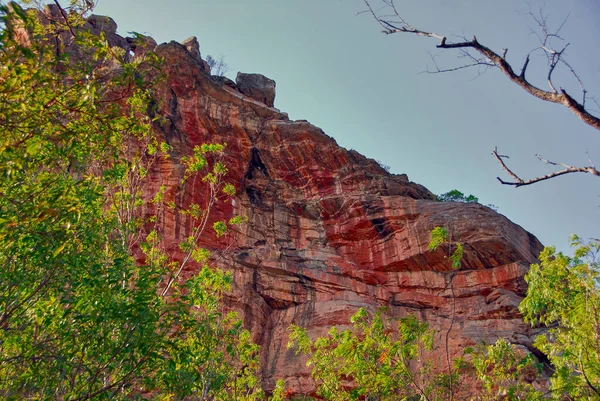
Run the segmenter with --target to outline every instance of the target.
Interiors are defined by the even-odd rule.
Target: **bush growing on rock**
[[[442,202],[455,202],[472,203],[476,203],[480,200],[478,198],[471,194],[467,196],[460,191],[455,189],[445,193],[437,196],[437,201]]]

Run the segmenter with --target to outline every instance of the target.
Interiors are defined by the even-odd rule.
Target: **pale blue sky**
[[[494,177],[504,174],[490,154],[496,144],[501,153],[510,155],[510,166],[525,177],[552,172],[532,155],[539,153],[548,159],[576,165],[588,165],[586,149],[600,167],[600,132],[586,126],[563,107],[538,101],[508,82],[499,71],[491,70],[476,79],[476,70],[434,75],[419,74],[432,64],[428,52],[436,53],[435,40],[405,35],[383,36],[374,20],[365,15],[355,15],[364,8],[361,0],[142,0],[100,0],[95,13],[109,15],[117,21],[121,35],[133,30],[150,35],[160,42],[198,36],[203,56],[223,54],[230,67],[229,76],[234,78],[237,71],[261,73],[277,81],[276,107],[289,113],[291,119],[306,119],[320,127],[340,144],[389,165],[394,173],[407,173],[410,179],[424,185],[437,194],[456,188],[479,197],[481,203],[498,205],[500,212],[533,233],[544,243],[568,252],[568,236],[573,232],[585,237],[600,237],[597,227],[600,216],[600,177],[573,174],[519,189],[500,185]],[[446,34],[477,35],[479,41],[498,51],[508,47],[507,61],[520,65],[527,51],[536,45],[535,37],[528,32],[535,24],[526,14],[528,7],[524,0],[397,0],[398,5],[412,25]],[[600,2],[593,0],[532,0],[533,10],[544,4],[551,23],[556,27],[569,12],[570,17],[561,34],[570,42],[568,58],[581,76],[591,93],[600,94]],[[529,78],[545,89],[544,74],[536,74],[535,66],[544,67],[544,58],[533,57]],[[453,53],[444,53],[438,63],[450,67],[458,63]],[[575,96],[580,96],[572,80],[558,81]]]

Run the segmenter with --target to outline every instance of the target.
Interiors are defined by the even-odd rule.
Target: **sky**
[[[123,35],[133,31],[152,36],[159,43],[172,40],[181,41],[192,35],[198,37],[202,55],[223,56],[231,69],[226,75],[234,79],[238,71],[267,75],[278,83],[275,107],[289,114],[291,119],[305,119],[321,128],[341,145],[387,164],[393,173],[407,173],[410,180],[424,185],[437,195],[455,189],[477,196],[482,204],[494,204],[498,211],[537,236],[546,245],[554,245],[563,252],[570,253],[569,236],[575,233],[584,238],[600,238],[600,178],[587,174],[571,174],[520,188],[501,185],[495,177],[508,178],[490,153],[497,146],[500,154],[510,155],[509,166],[524,178],[551,173],[553,169],[537,160],[534,155],[539,154],[549,160],[575,165],[589,165],[588,157],[600,165],[600,132],[584,124],[564,107],[535,99],[510,82],[496,68],[481,73],[476,69],[440,74],[428,74],[434,55],[440,68],[451,68],[463,62],[454,51],[436,49],[434,39],[401,34],[384,35],[374,19],[361,11],[366,8],[361,0],[137,0],[99,0],[95,13],[111,16],[119,26],[119,33]],[[528,10],[538,13],[541,6],[550,26],[556,28],[568,17],[560,33],[569,46],[565,56],[587,87],[589,97],[600,92],[600,2],[592,0],[396,0],[398,8],[412,25],[449,36],[477,37],[479,42],[499,52],[507,47],[507,60],[519,69],[527,53],[540,45],[531,30],[537,27]],[[533,54],[527,77],[535,84],[546,90],[546,58],[538,52]],[[556,70],[555,81],[576,98],[582,98],[579,86],[566,69]]]

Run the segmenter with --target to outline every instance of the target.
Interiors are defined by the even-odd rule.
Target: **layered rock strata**
[[[227,142],[228,179],[239,191],[231,203],[219,203],[213,212],[213,219],[228,218],[235,213],[248,215],[248,222],[225,239],[203,238],[203,244],[214,252],[216,265],[232,272],[234,283],[227,304],[241,312],[245,323],[261,347],[261,358],[265,387],[271,389],[276,379],[283,378],[293,393],[311,392],[310,376],[303,359],[286,348],[290,324],[305,326],[311,336],[323,335],[331,325],[344,326],[360,306],[372,311],[383,306],[392,318],[412,314],[425,321],[437,332],[433,357],[445,362],[446,353],[458,355],[464,347],[500,337],[531,347],[531,333],[516,309],[526,289],[523,277],[542,247],[536,238],[495,211],[478,204],[439,203],[425,187],[409,181],[406,175],[388,174],[377,162],[341,147],[320,129],[305,121],[293,121],[274,107],[275,82],[257,74],[239,74],[236,82],[211,76],[194,37],[181,44],[174,42],[159,45],[153,50],[164,59],[165,82],[159,86],[159,112],[165,119],[155,130],[174,148],[170,158],[154,164],[146,190],[149,195],[166,184],[165,201],[174,201],[179,208],[204,201],[202,184],[181,186],[184,170],[179,158],[190,154],[195,145],[210,142]],[[427,247],[433,227],[447,226],[453,239],[464,245],[464,257],[461,269],[453,270],[447,257],[447,246],[432,252]],[[138,58],[156,43],[147,37],[143,45],[117,36],[114,21],[94,16],[89,20],[94,29],[108,28],[107,39]],[[177,256],[177,243],[191,233],[192,223],[188,217],[173,211],[163,217],[169,251]],[[198,267],[190,265],[189,276]]]

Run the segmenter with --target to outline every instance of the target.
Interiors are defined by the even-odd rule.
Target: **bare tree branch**
[[[529,185],[563,175],[571,173],[583,172],[592,174],[596,176],[600,176],[600,172],[595,167],[594,163],[588,158],[592,166],[584,167],[578,167],[567,165],[563,163],[553,162],[543,158],[539,155],[535,155],[539,160],[547,164],[555,166],[561,166],[565,169],[542,176],[526,180],[522,179],[517,175],[507,166],[503,160],[503,158],[508,158],[508,156],[498,154],[496,147],[492,154],[501,166],[515,181],[505,181],[498,177],[497,178],[500,183],[517,187]]]
[[[435,74],[440,73],[451,72],[474,67],[485,67],[486,69],[489,67],[496,67],[496,65],[492,63],[486,62],[480,59],[477,59],[467,52],[464,52],[464,55],[461,57],[466,57],[472,60],[472,63],[461,65],[456,67],[446,68],[440,68],[437,63],[436,59],[436,55],[429,53],[431,59],[434,65],[435,69],[433,71],[428,69],[423,72],[430,74]]]
[[[392,10],[392,15],[384,19],[371,5],[369,0],[363,0],[367,7],[369,12],[381,26],[385,34],[405,33],[434,38],[440,41],[436,48],[445,49],[472,49],[483,56],[483,62],[493,64],[499,68],[509,80],[516,84],[533,96],[545,101],[563,105],[585,123],[600,131],[600,118],[593,115],[584,107],[583,103],[579,103],[562,88],[557,88],[552,81],[552,73],[559,63],[564,63],[563,53],[568,45],[560,51],[553,50],[549,43],[551,38],[561,39],[558,33],[564,25],[566,21],[562,23],[558,30],[554,32],[549,32],[545,16],[540,11],[540,17],[530,13],[542,31],[543,36],[537,36],[543,44],[539,47],[545,51],[549,59],[549,67],[548,80],[551,90],[547,91],[537,87],[525,78],[525,71],[529,63],[529,57],[527,57],[519,75],[515,73],[513,67],[505,60],[506,52],[499,54],[479,42],[475,36],[470,40],[452,43],[448,42],[447,36],[419,29],[409,24],[401,15],[397,9],[393,0],[381,0],[386,8]],[[452,72],[455,69],[447,69]],[[440,72],[445,71],[440,68]]]
[[[529,53],[526,57],[526,58],[521,70],[520,77],[523,79],[525,79],[525,76],[526,70],[528,66],[530,59],[530,55]]]
[[[54,2],[58,8],[60,13],[63,18],[65,23],[69,30],[69,31],[73,37],[76,37],[76,35],[73,29],[73,28],[69,22],[67,15],[66,15],[64,10],[58,1],[59,0],[54,0]]]
[[[376,0],[363,0],[367,7],[364,12],[371,14],[383,29],[383,33],[388,34],[404,33],[439,39],[438,49],[456,49],[460,51],[459,58],[467,58],[470,62],[455,67],[445,68],[438,66],[435,55],[429,54],[435,68],[432,72],[429,68],[426,73],[438,73],[451,72],[472,67],[497,67],[508,79],[531,95],[544,101],[563,105],[586,124],[600,131],[600,118],[592,114],[586,107],[587,91],[580,76],[565,58],[565,54],[570,44],[565,42],[560,33],[569,18],[568,14],[556,30],[550,30],[544,10],[540,8],[539,13],[533,13],[530,7],[528,14],[537,25],[537,29],[530,29],[539,41],[539,46],[530,51],[525,58],[518,75],[507,60],[507,47],[497,52],[479,42],[474,35],[471,40],[464,37],[455,42],[451,42],[446,35],[419,29],[408,23],[398,10],[393,0],[379,0],[384,5],[376,11],[371,4]],[[588,155],[589,167],[578,167],[550,161],[536,154],[539,160],[549,165],[562,168],[561,170],[542,176],[525,180],[511,170],[504,161],[508,156],[499,154],[496,147],[492,154],[503,169],[513,180],[507,181],[497,178],[502,184],[520,187],[567,174],[579,172],[600,176],[600,171],[598,171]],[[525,76],[534,52],[543,52],[547,59],[548,67],[546,78],[549,90],[542,89],[531,83]],[[578,83],[582,94],[581,103],[576,100],[564,89],[553,81],[554,73],[560,64],[565,66]],[[594,104],[600,109],[600,104],[594,96],[590,96]]]

